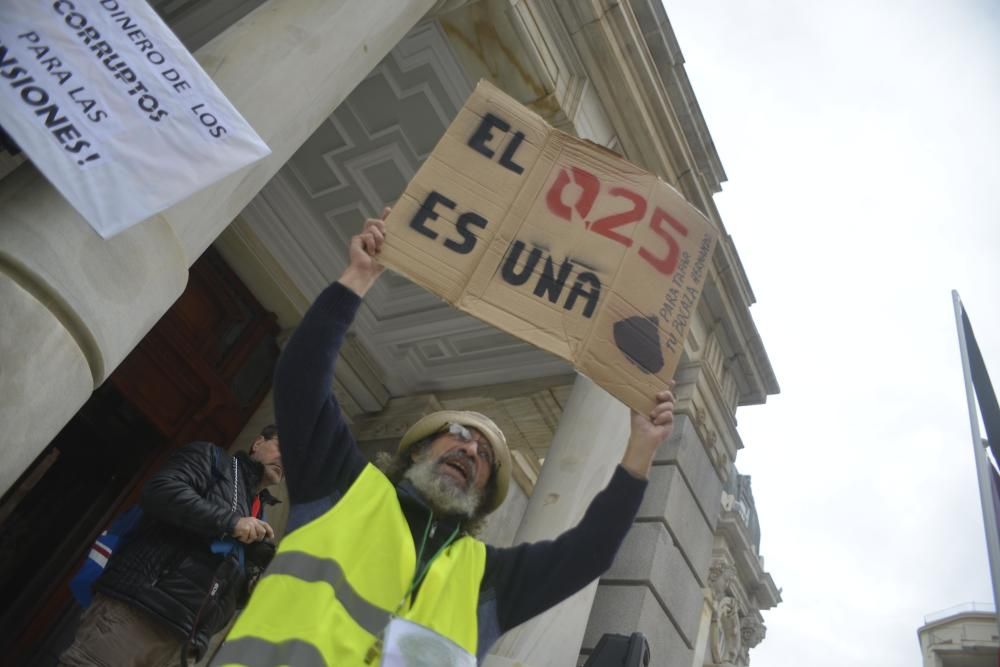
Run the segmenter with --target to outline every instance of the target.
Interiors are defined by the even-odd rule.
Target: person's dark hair
[[[374,463],[394,485],[399,484],[403,479],[406,472],[413,463],[413,457],[418,455],[428,448],[438,434],[417,441],[405,452],[399,452],[391,453],[383,451],[376,454]],[[491,475],[484,489],[481,503],[473,517],[460,521],[460,527],[464,533],[474,536],[478,534],[485,524],[488,513],[483,511],[487,499],[495,496],[497,484],[497,476],[494,471]]]
[[[277,437],[278,433],[276,425],[273,424],[269,424],[262,429],[259,435],[261,437],[266,441]],[[250,446],[247,454],[252,456],[254,453],[256,448],[255,443]]]

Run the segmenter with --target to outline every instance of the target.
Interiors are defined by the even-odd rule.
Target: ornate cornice
[[[723,510],[718,521],[716,532],[717,539],[721,539],[726,551],[731,555],[732,561],[737,570],[742,587],[758,609],[770,609],[781,602],[781,595],[770,574],[764,570],[763,563],[753,543],[746,525],[739,513],[734,509]]]
[[[642,34],[654,67],[663,83],[668,101],[685,137],[689,149],[699,172],[712,192],[721,192],[721,183],[727,179],[720,159],[684,67],[684,59],[661,0],[632,0],[630,5],[640,24],[644,29]]]

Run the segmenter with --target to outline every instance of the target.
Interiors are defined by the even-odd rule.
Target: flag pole
[[[957,291],[952,291],[967,400],[983,517],[994,598],[994,605],[997,612],[997,624],[1000,631],[1000,538],[998,534],[997,513],[994,498],[993,482],[990,478],[992,465],[987,458],[985,450],[985,442],[981,436],[979,425],[979,413],[972,379],[967,340],[962,316],[964,310]]]

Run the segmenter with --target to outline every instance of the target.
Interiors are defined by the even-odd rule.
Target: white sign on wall
[[[1,0],[0,5],[0,124],[32,161],[101,236],[107,238],[175,204],[221,178],[268,155],[270,151],[154,11],[143,0]]]

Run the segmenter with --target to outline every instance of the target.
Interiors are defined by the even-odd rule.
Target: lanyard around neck
[[[435,559],[456,539],[460,529],[459,524],[449,537],[433,555],[424,566],[420,568],[420,563],[433,523],[433,514],[431,512],[417,554],[415,572],[410,584],[390,618],[389,622],[398,615],[428,572]],[[375,636],[375,640],[368,650],[365,657],[365,664],[372,664],[375,658],[381,653],[383,637],[385,632],[385,628]]]
[[[406,592],[403,596],[393,615],[397,615],[402,608],[425,577],[436,558],[454,541],[458,534],[460,529],[460,525],[456,527],[449,537],[438,549],[422,567],[419,566],[424,552],[433,522],[433,514],[431,514],[427,523],[420,546],[417,553],[416,569],[412,580]]]

